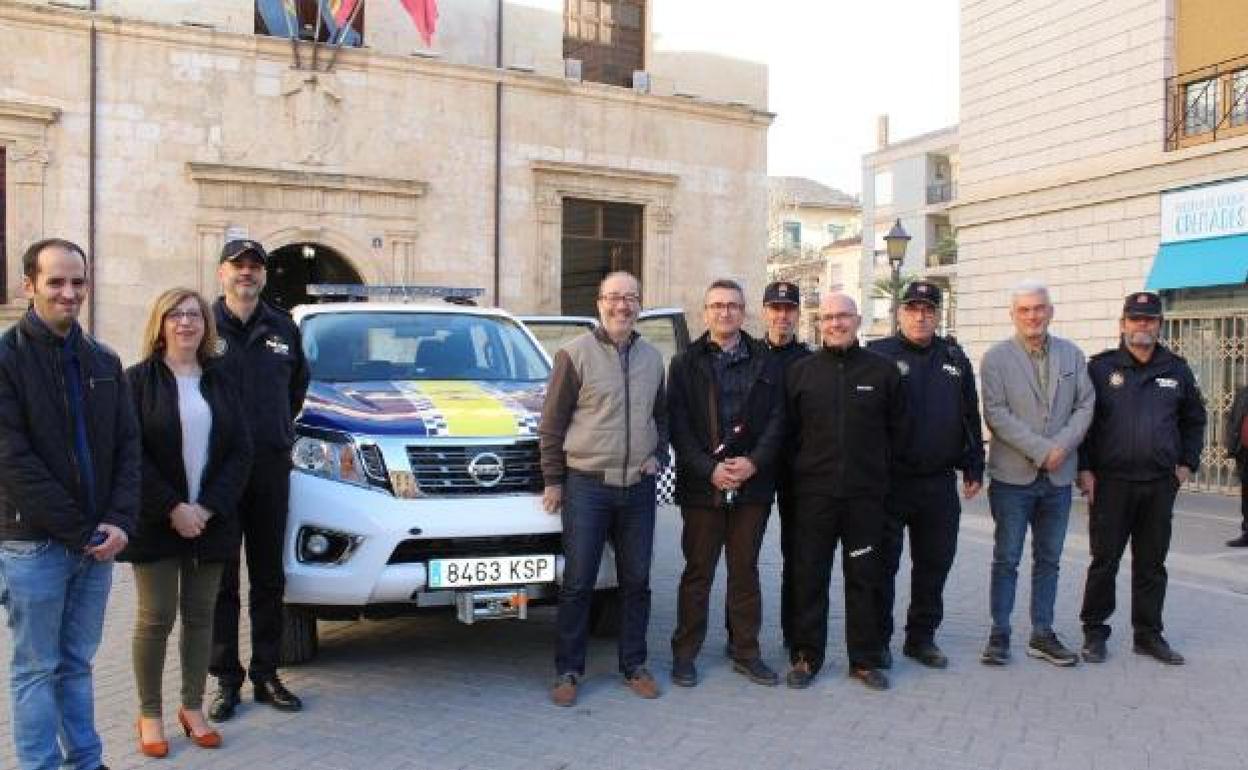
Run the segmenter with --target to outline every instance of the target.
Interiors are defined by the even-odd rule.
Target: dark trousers
[[[591,602],[605,544],[610,541],[614,550],[621,605],[621,623],[619,639],[619,670],[627,676],[647,660],[646,634],[650,607],[649,581],[655,521],[655,477],[649,476],[628,487],[608,486],[595,477],[571,471],[564,485],[562,515],[562,536],[565,560],[557,615],[556,672],[584,675]]]
[[[283,617],[284,572],[283,567],[283,543],[288,512],[290,461],[289,452],[266,452],[256,454],[250,476],[238,507],[249,580],[249,610],[252,650],[248,673],[242,668],[239,657],[238,631],[240,608],[238,561],[227,563],[222,575],[214,612],[212,653],[209,671],[224,686],[240,687],[246,677],[257,683],[275,676],[280,654]]]
[[[791,662],[804,656],[816,673],[822,666],[826,649],[831,571],[838,542],[842,548],[842,569],[844,581],[846,640],[850,665],[857,668],[876,668],[881,662],[876,603],[880,573],[880,542],[885,513],[882,500],[870,498],[836,498],[804,494],[798,501],[795,525],[795,597],[796,608],[793,643],[790,652]]]
[[[795,590],[795,541],[796,511],[797,501],[790,484],[782,482],[777,494],[777,507],[780,525],[780,547],[782,558],[780,602],[780,614],[782,637],[786,647],[792,647],[796,611]]]
[[[1241,483],[1241,532],[1248,534],[1248,456],[1241,455],[1236,458],[1237,468],[1240,475]]]
[[[722,550],[727,564],[727,587],[726,610],[732,658],[752,661],[760,656],[758,637],[761,620],[762,603],[758,572],[758,558],[770,508],[766,504],[737,505],[731,509],[682,506],[681,513],[683,521],[682,548],[686,562],[679,585],[677,625],[671,641],[674,658],[690,660],[696,658],[706,637],[710,591]]]
[[[1107,639],[1111,631],[1107,623],[1115,608],[1115,583],[1120,561],[1129,539],[1132,553],[1132,624],[1136,638],[1158,635],[1163,631],[1162,613],[1167,583],[1167,572],[1164,564],[1170,543],[1174,499],[1179,488],[1176,477],[1169,476],[1162,479],[1144,482],[1097,478],[1089,525],[1092,561],[1089,567],[1080,617],[1087,635]]]
[[[885,507],[886,513],[881,549],[882,572],[878,600],[881,643],[887,648],[894,631],[895,578],[899,570],[906,528],[908,529],[911,561],[911,595],[906,626],[906,641],[910,643],[932,642],[943,617],[943,590],[955,557],[961,508],[956,486],[957,480],[953,471],[929,476],[894,479]]]

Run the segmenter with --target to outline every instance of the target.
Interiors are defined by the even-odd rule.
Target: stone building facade
[[[582,7],[559,0],[463,0],[442,4],[438,35],[427,49],[395,0],[366,3],[362,48],[318,49],[312,68],[313,44],[260,34],[252,0],[99,0],[96,12],[28,0],[0,0],[0,145],[4,166],[5,296],[20,306],[20,249],[39,236],[62,235],[86,244],[94,238],[92,326],[98,335],[132,357],[149,301],[164,287],[181,283],[215,295],[216,255],[226,237],[247,235],[279,255],[271,278],[297,299],[306,280],[467,285],[486,288],[486,300],[520,313],[568,310],[566,252],[572,234],[564,213],[578,200],[624,216],[632,261],[620,265],[608,232],[589,236],[602,264],[640,269],[646,306],[675,305],[697,309],[708,275],[728,274],[760,288],[765,272],[767,95],[765,66],[661,48],[651,1],[600,0],[590,26],[608,40],[610,5],[630,5],[648,32],[632,87],[580,80],[565,61],[568,31]]]

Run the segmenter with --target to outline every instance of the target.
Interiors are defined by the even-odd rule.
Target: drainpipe
[[[501,306],[501,261],[502,163],[503,49],[503,0],[498,0],[496,15],[496,62],[498,80],[495,89],[495,147],[494,170],[494,230],[493,237],[494,243],[493,298],[496,306]]]
[[[94,336],[96,327],[96,281],[97,181],[98,85],[98,34],[95,16],[98,6],[98,0],[91,0],[90,7],[92,14],[89,43],[89,129],[88,150],[89,156],[88,179],[88,232],[87,236],[88,272],[87,331]]]

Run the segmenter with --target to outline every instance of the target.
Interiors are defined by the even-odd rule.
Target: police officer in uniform
[[[762,317],[765,325],[765,344],[772,355],[780,360],[782,370],[787,371],[791,364],[811,354],[810,348],[796,339],[796,327],[800,313],[800,294],[797,284],[785,281],[769,283],[764,292]],[[794,599],[794,565],[792,560],[796,503],[791,472],[792,462],[788,452],[782,451],[777,470],[777,500],[780,523],[780,544],[783,561],[782,572],[780,610],[783,639],[786,648],[791,646],[795,610]]]
[[[1162,612],[1167,582],[1165,561],[1170,541],[1174,499],[1180,487],[1198,467],[1207,417],[1200,389],[1187,362],[1158,343],[1163,308],[1158,294],[1140,291],[1126,297],[1120,322],[1121,345],[1093,356],[1087,365],[1096,394],[1093,422],[1080,449],[1078,483],[1090,505],[1089,529],[1092,560],[1088,571],[1081,615],[1086,639],[1081,653],[1087,662],[1103,662],[1107,656],[1106,643],[1111,631],[1108,621],[1115,608],[1115,584],[1119,563],[1129,539],[1132,547],[1132,622],[1135,652],[1175,666],[1185,661],[1163,638]]]
[[[234,715],[245,676],[251,677],[256,700],[284,711],[298,711],[302,704],[277,678],[283,622],[284,575],[282,557],[289,496],[290,452],[294,441],[293,420],[301,408],[310,378],[298,328],[288,314],[264,302],[260,296],[266,282],[267,254],[258,241],[234,240],[224,244],[218,270],[224,293],[213,306],[227,371],[235,378],[253,436],[254,458],[251,473],[238,506],[248,571],[252,653],[248,672],[241,667],[238,648],[238,625],[240,609],[238,561],[227,564],[222,576],[215,612],[210,670],[220,686],[208,713],[214,721],[228,720]]]
[[[952,337],[944,338],[935,335],[942,299],[939,287],[927,281],[913,281],[905,287],[897,313],[898,334],[870,342],[867,348],[897,362],[912,420],[911,462],[893,464],[881,556],[882,572],[877,602],[885,664],[891,664],[889,645],[894,629],[893,614],[895,579],[900,564],[905,529],[909,529],[911,561],[911,595],[903,653],[930,668],[946,668],[948,660],[935,642],[935,633],[943,617],[943,589],[955,556],[961,507],[958,497],[955,469],[962,472],[962,496],[969,500],[981,491],[985,461],[979,405],[972,364]]]

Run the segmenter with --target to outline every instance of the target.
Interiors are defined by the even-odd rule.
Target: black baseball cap
[[[1132,293],[1124,299],[1123,312],[1124,317],[1133,316],[1154,317],[1159,318],[1163,315],[1161,298],[1157,293],[1144,291]]]
[[[222,249],[219,262],[234,261],[249,253],[263,265],[267,266],[268,256],[265,250],[258,241],[246,239],[239,239],[226,242]]]
[[[942,295],[939,286],[927,281],[917,280],[909,283],[905,288],[901,297],[901,303],[922,302],[937,308],[941,307]]]
[[[796,283],[784,281],[778,281],[768,284],[765,289],[763,301],[764,305],[775,304],[785,304],[800,305],[799,289]]]

